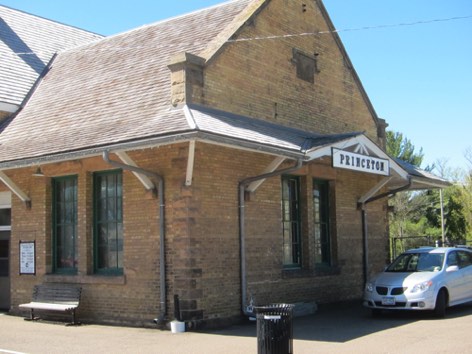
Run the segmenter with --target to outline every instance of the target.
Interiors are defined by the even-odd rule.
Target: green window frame
[[[300,178],[296,176],[282,176],[282,213],[283,235],[283,264],[285,268],[301,268],[301,231],[300,198]]]
[[[77,272],[78,253],[77,250],[77,176],[68,176],[64,177],[57,177],[52,179],[53,189],[52,193],[53,197],[52,213],[53,217],[53,271],[56,273],[62,273],[73,274]]]
[[[316,178],[313,182],[313,209],[314,229],[315,251],[315,264],[318,265],[331,266],[332,261],[331,250],[330,209],[330,185],[328,180],[317,180]]]
[[[122,170],[114,170],[105,172],[98,172],[94,174],[94,273],[114,275],[123,274],[123,227],[122,184]]]

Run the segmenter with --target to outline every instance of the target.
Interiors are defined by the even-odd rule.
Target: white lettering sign
[[[29,241],[24,242],[20,241],[20,274],[30,274],[34,275],[36,273],[35,260],[35,242],[33,241],[29,242]]]
[[[332,161],[333,167],[337,168],[341,168],[363,172],[380,175],[389,176],[389,172],[390,168],[389,164],[389,160],[360,154],[342,150],[336,148],[332,148]]]

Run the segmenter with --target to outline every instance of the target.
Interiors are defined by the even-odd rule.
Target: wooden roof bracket
[[[154,184],[150,179],[149,177],[142,173],[139,173],[138,170],[131,171],[136,177],[143,185],[147,190],[155,190],[156,188]],[[120,159],[124,164],[135,167],[138,167],[134,161],[129,156],[125,151],[118,151],[114,153],[120,158]]]
[[[186,175],[185,182],[185,186],[188,187],[192,185],[193,173],[194,168],[195,152],[195,140],[191,140],[190,142],[189,140],[189,148],[187,164]]]
[[[285,157],[279,156],[274,159],[266,168],[262,174],[266,174],[274,172],[286,159]],[[261,185],[264,183],[265,179],[259,179],[248,184],[246,188],[246,192],[251,193],[255,192],[259,187]]]
[[[358,203],[359,206],[363,205],[371,198],[389,182],[393,177],[389,176],[391,177],[385,177],[372,188],[366,193],[361,197],[359,198]]]
[[[24,202],[27,208],[31,208],[31,200],[29,196],[19,187],[2,171],[0,171],[0,180],[15,194]]]

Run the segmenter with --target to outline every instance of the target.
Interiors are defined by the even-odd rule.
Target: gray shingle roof
[[[429,187],[430,182],[433,181],[439,186],[447,187],[452,184],[445,179],[437,176],[428,171],[419,168],[405,161],[395,158],[395,161],[414,179],[415,184],[420,185],[422,180],[426,186],[425,188]],[[417,189],[422,189],[418,187]]]
[[[201,139],[233,144],[294,157],[304,158],[310,149],[317,149],[362,135],[358,132],[332,135],[321,135],[291,128],[194,105],[177,109],[170,107],[170,73],[167,65],[174,54],[185,52],[210,57],[218,49],[219,41],[232,34],[250,13],[263,4],[264,0],[237,0],[164,21],[62,52],[55,59],[51,69],[24,108],[4,128],[0,135],[0,168],[7,168],[46,161],[59,160],[58,155],[66,158],[99,152],[104,149],[115,146],[135,146],[187,139]],[[0,50],[8,50],[9,54],[32,50],[38,56],[30,58],[9,55],[17,60],[13,64],[24,69],[30,81],[18,84],[25,94],[54,51],[59,49],[54,46],[48,47],[37,38],[29,43],[25,41],[16,48],[7,39],[0,43]],[[49,29],[60,26],[46,37],[71,36],[70,46],[76,45],[69,27],[36,18],[39,22],[46,21]],[[437,177],[403,166],[413,176],[422,177],[426,183],[433,182],[443,184]],[[13,11],[0,6],[0,25],[7,29],[11,27],[4,14]],[[5,82],[14,82],[8,75],[8,58],[5,62],[2,55],[0,70],[7,76],[0,77]],[[21,37],[33,36],[24,27],[29,27],[26,22],[13,31]],[[0,79],[0,96],[11,91],[10,86],[3,87]],[[11,92],[9,99],[13,102],[21,102],[21,95],[15,97]],[[41,56],[40,49],[45,50],[49,55]]]
[[[251,0],[237,0],[143,27],[60,53],[54,61],[51,69],[25,107],[4,130],[0,136],[0,161],[23,159],[78,150],[91,147],[136,140],[188,129],[186,119],[180,119],[170,111],[170,72],[167,66],[172,55],[183,52],[198,54],[244,10]]]
[[[43,145],[38,154],[29,156],[21,161],[13,160],[0,162],[0,168],[8,168],[29,165],[34,161],[38,164],[65,159],[73,159],[93,154],[98,154],[107,149],[128,149],[139,148],[177,141],[194,140],[200,140],[208,142],[228,144],[237,147],[251,149],[294,158],[307,158],[306,153],[310,150],[323,147],[361,135],[361,132],[356,132],[328,135],[322,135],[271,123],[269,122],[197,105],[191,105],[160,112],[157,121],[159,125],[159,133],[144,135],[139,140],[131,139],[99,145],[91,145],[83,149],[70,150],[60,152],[57,156],[44,154],[45,150],[49,149],[53,152],[57,142],[53,140],[43,139],[39,142]],[[29,150],[30,141],[26,141],[23,145],[19,143],[16,149],[8,150],[11,156],[21,155],[24,147]],[[97,130],[97,135],[106,134],[114,135],[116,131],[107,130],[102,132]],[[0,150],[5,149],[6,145]]]
[[[19,11],[0,5],[0,102],[19,106],[55,52],[94,41],[103,37],[99,35]]]

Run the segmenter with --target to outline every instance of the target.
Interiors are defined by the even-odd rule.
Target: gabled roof
[[[173,114],[169,112],[171,83],[168,65],[171,57],[181,52],[199,53],[222,32],[247,6],[252,0],[237,0],[157,23],[145,26],[86,45],[59,53],[47,74],[24,108],[3,131],[0,136],[0,161],[31,158],[62,153],[122,142],[144,139],[172,132],[177,133],[186,127],[185,122],[173,118]]]
[[[54,54],[59,51],[103,38],[103,36],[32,15],[0,5],[0,103],[4,105],[19,106],[35,82]]]
[[[310,160],[327,155],[331,147],[349,144],[363,144],[376,154],[391,160],[396,176],[405,181],[407,173],[362,133],[356,132],[332,135],[323,135],[291,128],[194,105],[175,108],[170,107],[171,85],[168,65],[171,57],[183,52],[202,56],[208,62],[219,50],[268,0],[235,0],[206,9],[153,24],[64,51],[58,54],[47,74],[22,110],[4,127],[0,135],[0,170],[96,155],[110,149],[134,149],[180,141],[198,140],[269,153],[283,157]]]

